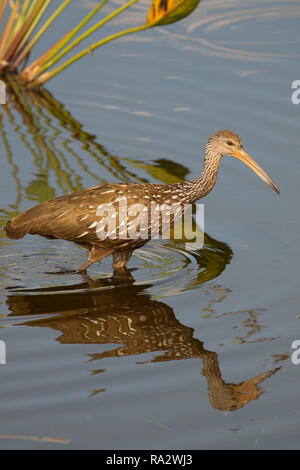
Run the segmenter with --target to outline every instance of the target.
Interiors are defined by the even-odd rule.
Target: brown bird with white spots
[[[184,212],[184,204],[190,204],[202,198],[210,192],[215,185],[222,156],[226,155],[238,158],[247,165],[265,182],[275,191],[279,194],[277,186],[267,174],[248,154],[244,149],[240,137],[231,130],[221,130],[212,135],[206,144],[203,169],[199,177],[195,179],[174,184],[163,184],[107,183],[100,186],[90,188],[51,200],[35,206],[10,220],[5,227],[7,236],[14,239],[23,238],[27,233],[40,235],[49,238],[63,239],[72,241],[89,249],[90,253],[87,261],[77,270],[84,273],[90,265],[112,254],[114,271],[122,270],[126,265],[133,251],[146,243],[152,238],[153,230],[161,233],[163,229],[162,216],[158,216],[153,223],[153,218],[147,218],[148,222],[144,224],[141,216],[144,211],[150,213],[152,205],[175,204],[179,208],[176,217],[171,218],[171,223]],[[105,219],[111,225],[110,236],[105,238],[99,228]],[[125,198],[128,210],[126,214],[120,212],[120,204]],[[130,236],[135,225],[141,229],[134,232],[137,236]],[[132,206],[134,210],[130,213]]]

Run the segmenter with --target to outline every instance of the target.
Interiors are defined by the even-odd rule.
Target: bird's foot
[[[129,268],[125,267],[119,268],[114,267],[113,272],[112,278],[111,279],[115,282],[122,283],[126,282],[133,283],[135,280],[131,273],[135,268]]]

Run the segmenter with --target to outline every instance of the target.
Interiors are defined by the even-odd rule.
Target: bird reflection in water
[[[213,407],[220,410],[236,410],[257,398],[263,393],[259,385],[280,369],[280,367],[260,374],[239,384],[225,383],[220,370],[218,356],[215,352],[206,350],[203,342],[194,337],[194,330],[178,321],[172,308],[164,302],[153,300],[149,292],[150,285],[138,285],[130,271],[126,270],[122,275],[104,279],[94,280],[86,278],[84,282],[68,287],[64,286],[50,289],[50,295],[46,295],[43,288],[36,292],[33,296],[32,292],[7,295],[7,303],[11,312],[9,316],[39,315],[39,319],[26,321],[23,325],[50,328],[62,333],[56,340],[63,344],[109,344],[114,343],[123,345],[100,353],[89,354],[91,362],[110,357],[120,357],[140,354],[161,352],[148,362],[157,362],[197,358],[203,361],[202,375],[207,379],[209,400]],[[50,318],[40,318],[40,314],[53,314]]]
[[[203,362],[202,374],[207,379],[209,399],[214,408],[224,410],[235,410],[258,398],[262,392],[259,385],[279,369],[273,369],[236,385],[223,381],[217,354],[204,348],[204,343],[194,336],[194,330],[178,321],[172,308],[164,302],[153,300],[149,292],[151,284],[137,285],[129,270],[125,270],[123,274],[99,280],[86,279],[80,284],[19,292],[15,289],[8,289],[7,303],[10,310],[9,317],[26,316],[31,318],[23,324],[28,326],[45,327],[61,333],[57,339],[61,344],[116,344],[121,345],[111,350],[90,355],[92,362],[108,357],[118,357],[149,353],[156,353],[151,362],[198,358]],[[81,178],[84,174],[99,184],[99,175],[92,173],[88,163],[92,160],[103,169],[104,176],[111,175],[119,181],[147,182],[149,177],[163,183],[177,183],[187,178],[189,170],[180,164],[162,159],[149,163],[142,163],[131,158],[121,158],[108,152],[93,136],[85,131],[81,123],[72,117],[68,110],[45,90],[38,93],[29,92],[25,94],[16,84],[12,83],[7,88],[9,101],[0,117],[7,126],[11,124],[14,138],[10,140],[3,124],[1,134],[8,161],[13,170],[11,177],[17,188],[16,203],[0,214],[5,222],[19,213],[23,194],[27,194],[33,201],[40,202],[54,197],[57,191],[64,193],[81,190]],[[187,265],[191,256],[196,261],[191,277],[183,270],[179,292],[194,289],[218,277],[230,262],[232,255],[231,247],[205,235],[204,246],[200,253],[184,255]],[[20,175],[18,158],[22,159],[24,155],[9,148],[19,138],[24,142],[29,153],[34,157],[32,174],[39,176],[25,187]],[[20,116],[26,128],[26,134],[18,123]],[[169,265],[165,264],[163,276],[167,278]],[[136,174],[135,168],[143,169],[143,177]],[[81,157],[72,149],[79,144]],[[206,315],[213,311],[210,301]],[[171,240],[165,247],[175,248]],[[7,273],[9,265],[5,264],[3,272]],[[67,165],[66,154],[72,165]],[[55,185],[50,187],[50,181],[55,181]],[[45,314],[49,318],[40,318]]]

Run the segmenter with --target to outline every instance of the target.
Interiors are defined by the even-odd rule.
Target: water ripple
[[[284,38],[280,27],[285,20],[294,20],[300,17],[300,6],[298,0],[284,1],[280,0],[266,0],[262,3],[258,0],[249,0],[245,2],[238,0],[217,0],[208,2],[201,2],[197,9],[183,21],[172,27],[162,27],[158,30],[170,44],[178,48],[191,49],[198,52],[230,59],[248,61],[266,61],[277,60],[288,57],[300,57],[297,52],[291,53],[289,46],[298,44],[300,38],[295,41],[295,35],[288,40],[286,36],[290,29],[284,30]],[[132,23],[143,24],[149,5],[149,0],[142,0],[124,15],[117,18],[116,24],[122,25]],[[125,39],[132,41],[141,41],[144,35],[136,35]],[[158,33],[150,38],[147,34],[147,40],[155,41],[162,41]],[[108,10],[112,11],[112,7],[120,7],[120,0],[114,0]],[[266,40],[266,25],[270,22],[272,26],[267,32],[270,38]],[[241,49],[241,34],[246,40]],[[282,46],[282,51],[278,52],[278,45]],[[88,3],[89,8],[93,5],[93,1]]]
[[[40,241],[38,253],[31,239],[24,239],[22,243],[16,244],[14,256],[4,256],[0,259],[4,271],[9,279],[7,290],[16,293],[26,292],[50,294],[59,291],[69,291],[73,294],[88,289],[109,289],[116,284],[125,282],[122,278],[111,277],[112,271],[110,258],[105,259],[102,263],[96,263],[90,268],[89,273],[91,283],[77,283],[82,280],[81,274],[57,274],[58,269],[67,268],[75,269],[81,263],[86,252],[65,241]],[[231,259],[233,253],[227,244],[216,240],[205,234],[204,245],[202,249],[188,249],[184,243],[171,241],[151,242],[135,252],[129,266],[133,267],[131,274],[133,283],[154,286],[156,298],[166,297],[196,288],[200,285],[219,276]]]

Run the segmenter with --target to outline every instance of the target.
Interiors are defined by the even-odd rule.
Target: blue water
[[[183,21],[160,29],[154,28],[103,47],[50,82],[46,87],[52,96],[38,98],[32,93],[23,97],[28,106],[13,104],[2,118],[0,140],[2,163],[0,176],[1,222],[39,202],[105,181],[141,181],[174,182],[199,176],[204,146],[211,133],[226,127],[239,133],[248,152],[273,177],[282,192],[279,197],[238,160],[224,157],[215,189],[204,199],[206,236],[203,250],[188,251],[181,242],[150,242],[131,258],[132,277],[122,282],[111,277],[111,258],[92,266],[88,282],[79,275],[48,275],[62,267],[75,268],[85,261],[86,252],[68,242],[29,237],[16,241],[8,240],[1,231],[1,298],[0,337],[7,345],[7,365],[0,365],[1,385],[0,448],[197,449],[299,448],[299,367],[291,362],[292,342],[299,339],[299,224],[299,105],[291,103],[292,81],[299,79],[300,8],[299,1],[203,0],[195,12]],[[105,31],[109,32],[144,21],[150,2],[142,0]],[[66,20],[50,32],[50,39],[73,25],[90,7],[91,2],[77,2]],[[106,11],[123,2],[113,1]],[[41,50],[48,44],[45,37],[40,46]]]

